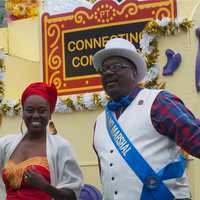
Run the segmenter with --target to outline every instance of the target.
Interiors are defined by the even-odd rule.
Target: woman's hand
[[[28,168],[27,169],[24,174],[24,179],[26,183],[27,184],[31,187],[40,189],[40,190],[44,191],[45,189],[49,184],[45,178],[40,174],[38,173],[36,168],[33,166],[32,166]]]
[[[38,170],[33,166],[28,168],[24,174],[24,179],[27,185],[28,185],[31,187],[39,189],[47,193],[52,197],[57,200],[61,200],[65,199],[72,200],[76,200],[76,196],[73,190],[66,188],[61,189],[57,189],[56,187],[50,185],[46,179],[36,171]]]

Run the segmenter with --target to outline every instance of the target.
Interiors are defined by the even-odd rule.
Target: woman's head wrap
[[[40,82],[36,82],[31,84],[27,87],[26,87],[23,93],[21,98],[22,106],[24,105],[25,101],[29,96],[33,95],[37,95],[43,97],[48,102],[50,109],[51,114],[54,111],[57,99],[57,90],[53,84],[51,85],[45,84],[47,83]]]

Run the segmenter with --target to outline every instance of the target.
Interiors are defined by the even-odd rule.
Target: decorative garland
[[[3,84],[4,77],[5,67],[4,63],[4,59],[5,55],[2,49],[0,49],[0,103],[4,97],[4,82]]]
[[[9,16],[8,15],[8,20],[14,20],[18,19],[27,18],[40,15],[39,14],[39,9],[40,1],[38,0],[7,0],[5,3],[5,8]]]
[[[144,80],[143,86],[147,87],[164,88],[165,84],[166,83],[158,83],[158,79],[159,71],[157,65],[156,65],[158,57],[159,57],[158,40],[161,36],[167,36],[174,35],[179,32],[184,31],[182,32],[187,32],[192,29],[193,25],[191,20],[185,19],[180,20],[176,19],[175,20],[168,18],[162,18],[161,20],[157,19],[157,20],[150,21],[145,27],[143,31],[143,35],[141,40],[140,41],[141,53],[145,56],[147,65],[149,70]]]
[[[98,0],[86,0],[91,3],[94,3]]]
[[[192,21],[186,19],[180,20],[176,20],[178,19],[173,20],[168,18],[163,18],[162,20],[150,21],[145,27],[143,32],[143,36],[140,42],[141,49],[141,53],[145,56],[148,67],[148,72],[144,80],[143,86],[148,87],[164,88],[164,83],[157,83],[158,79],[159,71],[157,65],[156,67],[156,62],[159,55],[158,44],[158,38],[162,36],[166,36],[173,35],[181,31],[188,32],[192,27]],[[74,111],[95,110],[98,108],[101,108],[105,106],[108,100],[108,96],[103,92],[89,93],[79,95],[65,96],[58,98],[56,106],[56,112],[63,113],[69,113]],[[13,116],[18,115],[21,111],[20,102],[11,100],[3,100],[0,104],[0,115]],[[0,96],[3,97],[4,93],[3,84],[2,79],[3,81],[3,74],[6,68],[0,67],[1,71],[0,82],[2,86],[0,90]]]
[[[4,81],[3,83],[4,77],[5,68],[4,61],[4,57],[5,55],[2,49],[0,49],[0,102],[2,102],[2,101],[4,97]],[[0,104],[0,124],[2,119],[2,114],[1,103]]]

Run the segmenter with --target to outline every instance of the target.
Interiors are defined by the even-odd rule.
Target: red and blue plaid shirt
[[[196,157],[200,158],[200,120],[195,118],[195,117],[189,109],[185,107],[184,103],[177,97],[173,95],[166,91],[161,91],[156,98],[152,106],[151,111],[151,117],[152,123],[155,129],[161,134],[169,138],[174,141],[184,150],[190,154]],[[142,88],[135,88],[131,94],[134,99]]]

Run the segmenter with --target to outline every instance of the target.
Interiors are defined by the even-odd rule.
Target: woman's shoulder
[[[58,134],[55,135],[49,134],[49,139],[50,137],[51,142],[55,142],[58,146],[71,146],[68,140],[66,139],[62,136]]]
[[[52,146],[51,150],[50,151],[56,152],[60,155],[63,156],[65,154],[68,158],[73,156],[74,155],[74,151],[72,146],[69,141],[62,136],[58,134],[54,135],[50,135],[48,136],[49,140],[48,142],[50,146]]]
[[[20,137],[22,136],[19,134],[8,134],[10,135],[6,135],[2,137],[0,137],[0,143],[4,144],[7,143],[11,142],[15,140]]]

